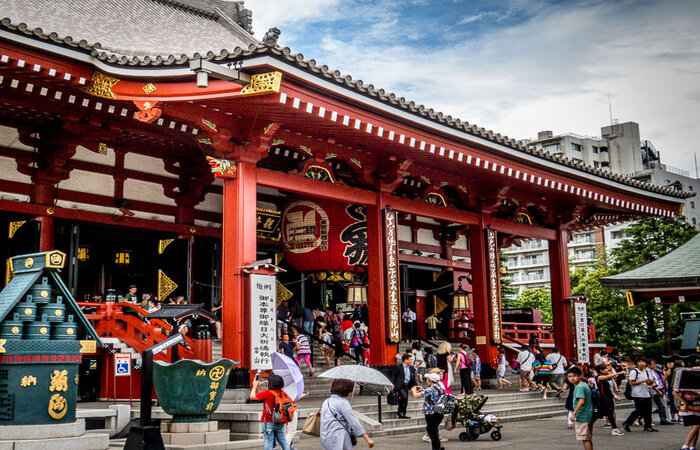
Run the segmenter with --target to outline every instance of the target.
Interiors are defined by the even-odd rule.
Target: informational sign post
[[[115,370],[115,376],[131,376],[131,355],[127,353],[118,353],[113,356],[115,356],[115,362],[114,366]]]
[[[490,310],[491,322],[491,336],[494,343],[498,344],[502,343],[502,325],[500,289],[499,270],[497,239],[495,230],[487,229],[486,232],[487,260]]]
[[[276,336],[276,279],[275,275],[251,274],[250,279],[251,311],[251,370],[272,370],[271,355],[277,349]]]
[[[400,300],[399,262],[398,255],[397,220],[397,212],[387,209],[384,212],[385,250],[386,287],[387,315],[387,337],[390,342],[397,342],[401,341]]]
[[[587,306],[585,301],[574,301],[573,304],[576,336],[577,354],[578,363],[590,363],[589,350],[588,321],[587,323]]]

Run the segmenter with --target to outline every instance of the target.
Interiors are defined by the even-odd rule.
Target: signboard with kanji
[[[271,353],[276,351],[276,277],[272,275],[250,274],[251,309],[251,370],[271,370]]]
[[[387,337],[390,342],[399,342],[401,338],[400,318],[401,314],[400,295],[399,266],[398,240],[397,231],[397,212],[385,208],[384,213],[385,249],[386,290],[387,312]]]
[[[577,354],[578,363],[590,363],[588,335],[587,310],[587,306],[585,302],[581,301],[575,301],[573,304],[576,336]]]

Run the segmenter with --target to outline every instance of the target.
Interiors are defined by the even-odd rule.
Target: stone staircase
[[[132,362],[135,366],[140,367],[141,365],[142,358],[141,354],[127,344],[121,341],[120,339],[111,337],[101,337],[101,340],[104,344],[109,345],[118,353],[126,353],[131,355]]]

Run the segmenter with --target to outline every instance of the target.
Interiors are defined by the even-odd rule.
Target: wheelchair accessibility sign
[[[127,376],[131,375],[131,356],[128,354],[121,354],[117,353],[119,354],[115,354],[115,376]]]

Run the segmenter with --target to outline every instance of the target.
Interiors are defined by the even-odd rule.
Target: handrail
[[[85,302],[77,302],[79,306],[85,306],[98,308],[103,307],[107,304],[111,304],[113,308],[114,307],[123,309],[124,307],[129,308],[142,315],[145,317],[150,313],[139,306],[131,303],[125,302],[111,302],[107,303]],[[166,322],[160,319],[148,319],[151,324],[157,325],[165,329],[169,332],[173,332],[172,326]]]
[[[298,326],[290,322],[283,319],[278,318],[277,321],[285,324],[293,328],[297,331],[297,334],[303,334],[309,337],[312,342],[316,342],[329,348],[334,349],[334,346],[331,344],[329,344],[324,341],[311,333],[309,333],[301,327]],[[355,356],[345,351],[345,356],[351,359],[360,364],[360,360]]]
[[[358,384],[361,388],[362,389],[366,389],[373,393],[377,395],[378,405],[378,422],[382,423],[382,393],[368,386],[363,383],[358,382],[355,384]]]
[[[419,337],[414,337],[414,341],[424,342],[426,344],[436,348],[439,348],[439,345],[435,343],[430,340]]]

